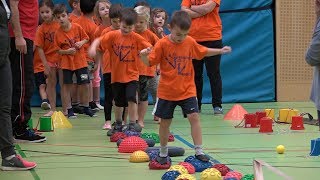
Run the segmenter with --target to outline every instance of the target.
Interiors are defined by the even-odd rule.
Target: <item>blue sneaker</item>
[[[68,112],[67,117],[68,115],[68,118],[72,119],[77,118],[77,117],[72,108],[71,108],[67,110]]]
[[[222,115],[223,113],[223,109],[220,107],[214,107],[214,115]]]

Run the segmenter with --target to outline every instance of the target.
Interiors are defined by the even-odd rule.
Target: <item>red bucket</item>
[[[262,133],[269,133],[273,132],[272,126],[273,120],[271,118],[267,117],[264,117],[260,119],[260,127],[259,132]]]
[[[245,123],[245,128],[256,128],[257,126],[257,121],[256,114],[250,113],[244,115]]]

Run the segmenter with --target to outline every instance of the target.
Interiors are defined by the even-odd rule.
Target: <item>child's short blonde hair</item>
[[[149,22],[150,16],[150,9],[148,7],[142,6],[138,6],[133,9],[136,11],[136,12],[138,16],[144,16],[147,22]]]
[[[97,0],[94,8],[94,12],[96,17],[101,21],[102,20],[100,15],[99,12],[99,3],[104,3],[108,4],[108,5],[110,9],[111,3],[109,0]]]

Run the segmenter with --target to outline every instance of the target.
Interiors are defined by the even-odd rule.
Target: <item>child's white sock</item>
[[[168,147],[166,146],[162,146],[161,145],[160,150],[159,156],[162,157],[167,157],[168,155]]]
[[[202,147],[202,145],[195,145],[194,148],[195,150],[195,154],[198,155],[203,155],[204,153]]]

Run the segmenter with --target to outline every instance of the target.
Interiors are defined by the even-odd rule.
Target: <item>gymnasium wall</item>
[[[224,55],[221,62],[221,71],[223,82],[223,103],[246,102],[263,102],[276,100],[275,65],[275,50],[274,31],[275,33],[272,0],[253,0],[255,1],[241,0],[234,1],[228,0],[222,0],[221,3],[220,13],[223,24],[223,44],[232,46],[233,50],[232,54]],[[180,9],[180,1],[164,0],[148,0],[152,7],[161,7],[167,10],[169,14],[176,10]],[[204,93],[203,103],[211,103],[211,98],[210,87],[206,72],[204,72]],[[127,6],[132,6],[137,1],[131,0],[111,0],[112,3],[121,3]],[[35,92],[32,103],[34,105],[39,105],[39,99],[38,92]],[[67,1],[65,0],[55,0],[55,3]],[[103,90],[100,98],[104,97]]]
[[[311,39],[315,22],[314,4],[314,0],[301,1],[299,0],[276,0],[276,30],[277,64],[276,62],[277,70],[277,101],[304,101],[309,100],[309,97],[313,71],[311,67],[306,64],[304,56]]]

